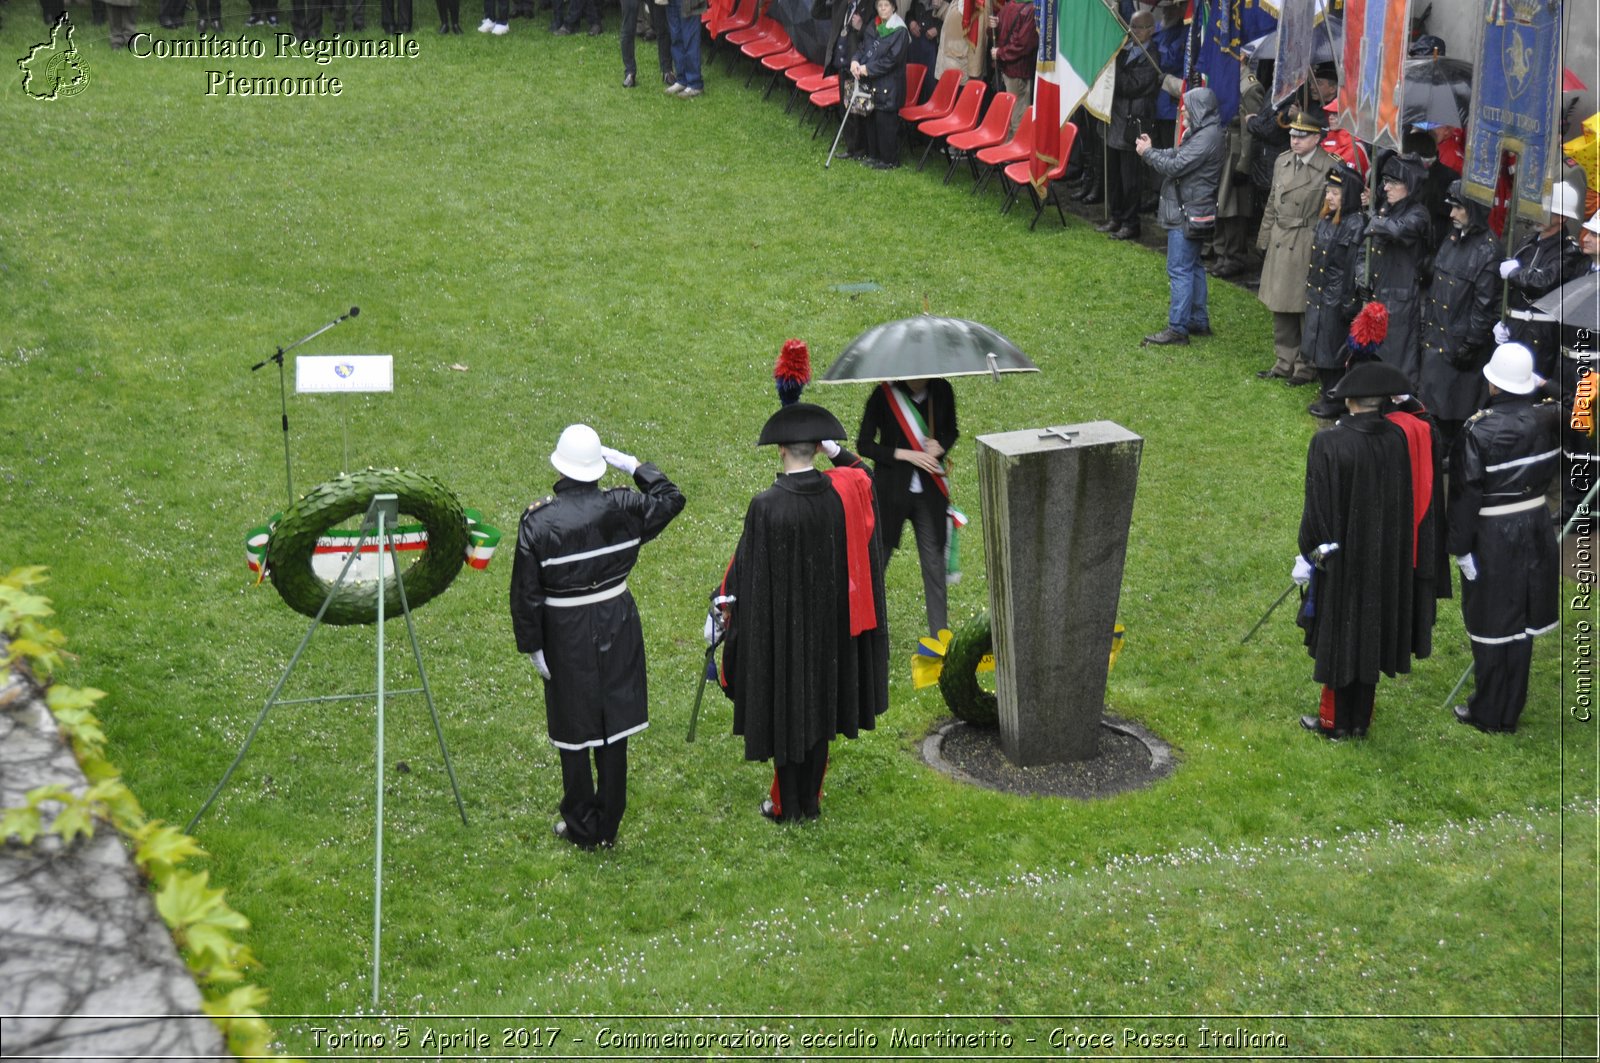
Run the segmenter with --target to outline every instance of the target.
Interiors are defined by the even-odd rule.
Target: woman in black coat
[[[876,0],[877,19],[863,30],[862,46],[850,63],[850,73],[862,82],[871,95],[873,111],[864,117],[867,135],[868,164],[878,169],[892,169],[898,165],[900,120],[898,112],[905,101],[905,70],[909,45],[909,32],[904,21],[898,14],[894,0]]]
[[[1331,390],[1344,373],[1348,330],[1360,305],[1356,293],[1361,244],[1367,222],[1360,207],[1361,177],[1352,167],[1340,164],[1330,170],[1322,214],[1315,228],[1307,282],[1306,307],[1302,325],[1301,353],[1320,374],[1321,396],[1308,410],[1319,417],[1336,417],[1345,410],[1343,403],[1328,398]]]
[[[1464,197],[1459,179],[1450,185],[1444,201],[1450,207],[1451,231],[1436,253],[1433,281],[1424,300],[1421,323],[1421,364],[1418,394],[1440,428],[1447,450],[1465,421],[1484,406],[1488,394],[1481,371],[1493,350],[1493,328],[1499,309],[1498,247],[1487,227],[1487,211]]]
[[[1426,172],[1414,157],[1392,154],[1380,167],[1383,201],[1367,224],[1366,237],[1370,243],[1370,284],[1373,298],[1384,305],[1388,313],[1388,330],[1378,356],[1415,382],[1419,374],[1420,350],[1419,338],[1422,292],[1429,282],[1434,241],[1431,217],[1418,195]]]

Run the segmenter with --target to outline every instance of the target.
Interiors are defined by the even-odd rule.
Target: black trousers
[[[1533,641],[1531,636],[1502,643],[1472,642],[1474,665],[1474,691],[1467,704],[1471,718],[1485,728],[1514,731],[1525,705],[1532,657]]]
[[[459,29],[460,21],[460,0],[435,0],[440,20],[441,26]]]
[[[869,116],[859,118],[865,128],[866,150],[871,157],[887,164],[899,164],[899,140],[900,122],[898,110],[875,109]]]
[[[596,0],[569,0],[564,24],[570,29],[576,29],[581,19],[587,19],[588,24],[592,27],[599,28],[601,24],[600,11]]]
[[[366,0],[333,0],[330,5],[336,32],[344,32],[348,21],[350,28],[360,30],[365,28],[366,8]]]
[[[1370,727],[1375,701],[1376,684],[1368,684],[1356,682],[1337,688],[1324,687],[1318,715],[1322,727],[1326,730],[1348,733],[1355,731],[1364,732]]]
[[[926,614],[929,634],[935,636],[948,625],[947,596],[947,502],[944,495],[924,479],[921,493],[908,493],[901,498],[880,497],[885,568],[900,543],[905,521],[910,520],[916,543],[924,590]]]
[[[381,0],[380,7],[381,25],[385,32],[396,34],[412,32],[413,24],[413,0]]]
[[[648,0],[621,0],[620,48],[625,74],[637,75],[635,46],[639,9],[642,2],[647,9],[650,25],[655,34],[660,72],[666,73],[672,70],[671,41],[667,26],[667,10],[665,5],[656,4]]]
[[[569,839],[582,847],[613,844],[626,807],[627,741],[625,737],[615,742],[580,750],[559,749],[563,780],[563,798],[559,810],[567,825]]]
[[[324,8],[323,0],[292,0],[292,13],[291,24],[298,39],[305,41],[321,38]]]
[[[784,810],[781,819],[790,821],[816,818],[820,813],[820,791],[828,760],[829,740],[824,739],[808,750],[805,759],[800,761],[792,760],[776,769],[777,783],[780,796],[779,806]]]
[[[1142,195],[1142,177],[1143,165],[1136,151],[1113,148],[1107,146],[1107,171],[1109,183],[1105,191],[1110,209],[1110,219],[1120,228],[1130,228],[1137,232],[1141,228],[1139,211]]]

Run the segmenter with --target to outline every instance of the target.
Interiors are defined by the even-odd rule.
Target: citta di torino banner
[[[1562,31],[1562,0],[1488,0],[1472,89],[1472,119],[1462,187],[1471,198],[1486,205],[1493,202],[1503,152],[1518,154],[1511,206],[1518,215],[1541,222],[1547,217],[1544,199],[1549,174],[1560,156],[1559,116]]]

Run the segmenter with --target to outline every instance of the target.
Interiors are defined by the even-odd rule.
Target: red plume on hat
[[[1364,305],[1353,321],[1348,334],[1347,345],[1350,352],[1349,364],[1376,358],[1378,348],[1386,337],[1388,329],[1388,311],[1382,303],[1374,300]]]
[[[811,370],[808,346],[803,340],[792,338],[785,341],[775,366],[773,375],[781,405],[786,406],[798,401],[804,387],[811,380]]]

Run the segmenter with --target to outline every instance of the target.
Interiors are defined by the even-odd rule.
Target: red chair
[[[928,69],[926,65],[915,63],[908,63],[906,67],[906,84],[905,105],[913,105],[918,98]],[[904,105],[901,112],[903,117]]]
[[[792,47],[792,41],[783,26],[776,19],[764,18],[757,24],[764,27],[763,33],[737,41],[730,35],[730,43],[736,44],[745,56],[754,60],[758,60],[768,55],[787,50]]]
[[[730,24],[739,18],[736,14],[724,31],[723,37],[728,43],[737,47],[766,35],[771,20],[763,14],[758,14],[759,0],[748,0],[749,17],[736,25]]]
[[[976,179],[976,170],[972,162],[972,153],[980,149],[995,146],[1004,142],[1009,132],[1011,119],[1015,109],[1016,97],[1010,93],[1001,92],[992,98],[981,125],[971,131],[952,134],[947,137],[946,143],[951,152],[951,157],[944,180],[947,185],[960,160],[956,153],[964,153]]]
[[[728,32],[749,27],[755,20],[758,0],[732,0],[721,5],[712,5],[702,18],[711,37],[715,41]]]
[[[925,120],[919,124],[918,131],[928,139],[917,168],[919,172],[923,169],[927,156],[938,139],[957,133],[969,132],[978,126],[980,113],[987,86],[981,79],[971,78],[964,84],[955,105],[949,114],[943,117]]]
[[[762,68],[773,71],[763,95],[764,99],[769,97],[780,79],[790,67],[807,64],[806,57],[795,48],[791,48],[784,52],[764,57],[759,61]]]
[[[1075,124],[1068,121],[1061,130],[1060,161],[1044,175],[1045,192],[1042,196],[1031,180],[1032,159],[1019,160],[1005,167],[1004,176],[1011,185],[1006,202],[1002,205],[1002,213],[1008,213],[1022,189],[1027,188],[1035,206],[1035,214],[1029,226],[1030,230],[1034,228],[1045,206],[1051,203],[1055,205],[1064,228],[1067,222],[1057,194],[1058,182],[1066,170],[1077,131]]]
[[[1031,106],[1024,113],[1016,132],[1009,141],[993,147],[980,149],[968,158],[973,164],[975,180],[972,194],[978,194],[997,170],[1020,159],[1031,158],[1034,112]],[[976,168],[978,163],[985,165],[981,174]]]
[[[926,103],[907,106],[901,109],[900,116],[903,122],[911,124],[948,115],[954,106],[962,75],[962,70],[953,68],[945,71],[936,84],[932,94]],[[908,91],[907,100],[914,98]]]

